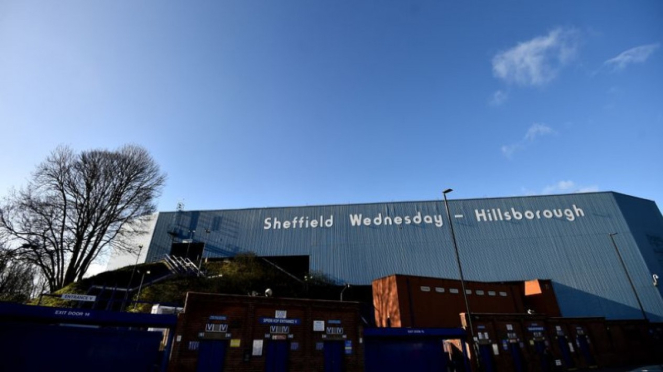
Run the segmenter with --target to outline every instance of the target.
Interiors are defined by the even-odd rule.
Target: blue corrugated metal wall
[[[608,235],[617,232],[615,239],[647,313],[654,320],[663,321],[663,302],[660,289],[652,285],[652,273],[663,274],[663,218],[654,202],[611,192],[489,199],[450,200],[449,204],[466,280],[489,281],[527,280],[535,278],[552,279],[563,316],[604,316],[611,319],[639,318],[642,314]],[[171,239],[193,238],[206,243],[206,256],[230,256],[243,251],[265,256],[309,255],[311,270],[321,271],[342,282],[369,284],[374,279],[396,273],[400,274],[452,278],[458,277],[450,231],[443,201],[409,202],[278,208],[160,213],[148,254],[148,261],[156,261],[169,252]]]

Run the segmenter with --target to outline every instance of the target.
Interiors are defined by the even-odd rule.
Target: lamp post
[[[129,289],[131,286],[137,267],[140,256],[142,251],[143,246],[141,243],[139,246],[139,253],[138,253],[134,267],[133,267],[129,282],[128,281],[127,287],[125,293],[124,300],[122,304],[122,308],[125,309],[125,305],[127,302],[129,293]]]
[[[190,230],[190,238],[188,244],[187,243],[186,257],[187,261],[189,258],[189,252],[191,244],[193,241],[193,237],[195,233],[195,230]]]
[[[635,287],[630,276],[619,250],[614,238],[614,235],[617,235],[617,233],[608,233],[614,248],[620,261],[624,271],[632,289],[644,319],[648,321],[648,318],[639,297]]]
[[[202,264],[205,251],[206,245],[209,240],[209,236],[210,232],[211,232],[209,228],[206,228],[205,230],[206,236],[205,240],[203,244],[203,248],[200,256],[199,265],[199,271],[202,267]]]
[[[137,256],[135,264],[132,271],[128,285],[128,287],[131,286],[132,281],[135,274],[139,259],[142,251],[143,245],[139,245],[139,252]]]
[[[457,265],[458,267],[463,297],[465,304],[468,323],[469,329],[470,327],[471,342],[474,346],[474,341],[475,335],[472,323],[472,319],[466,290],[464,277],[461,264],[457,242],[454,230],[447,198],[447,194],[454,191],[450,188],[443,191],[444,201],[453,243]],[[477,353],[476,356],[477,363],[479,363],[479,358]]]
[[[348,289],[351,285],[349,283],[345,283],[344,287],[341,292],[340,295],[340,301],[343,301],[343,295],[344,291]]]
[[[136,300],[134,303],[134,310],[135,310],[137,306],[137,302],[139,301],[143,283],[144,282],[144,278],[146,274],[149,275],[151,271],[147,270],[142,273],[142,275]]]

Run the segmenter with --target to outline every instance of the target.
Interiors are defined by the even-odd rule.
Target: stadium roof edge
[[[220,209],[196,209],[184,210],[181,212],[204,212],[227,211],[240,211],[272,209],[300,208],[317,207],[324,207],[373,205],[379,204],[394,203],[404,204],[411,203],[434,202],[442,202],[443,199],[438,199],[432,200],[427,200],[393,201],[369,202],[363,203],[346,203],[324,204],[285,206],[255,207]],[[592,192],[582,192],[558,194],[545,194],[517,196],[485,197],[479,197],[459,199],[448,199],[456,201],[487,200],[507,199],[522,198],[520,199],[531,198],[553,197],[562,196],[579,195],[598,194],[615,194],[638,199],[654,202],[656,201],[653,200],[634,196],[613,191],[596,191]],[[160,211],[156,213],[176,213],[179,211]]]

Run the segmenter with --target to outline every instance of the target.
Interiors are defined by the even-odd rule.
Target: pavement
[[[653,365],[639,365],[619,367],[610,367],[600,368],[588,370],[577,370],[580,371],[586,371],[609,372],[663,372],[663,364],[657,364]]]

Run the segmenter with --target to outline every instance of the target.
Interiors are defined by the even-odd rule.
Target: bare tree
[[[34,266],[24,262],[20,262],[13,259],[11,252],[0,250],[0,301],[13,302],[25,302],[38,294],[39,290],[38,273]]]
[[[19,191],[14,191],[4,202],[0,214],[0,233],[13,244],[11,252],[18,260],[37,266],[47,281],[50,290],[54,291],[83,278],[91,263],[110,247],[127,252],[136,253],[137,248],[127,244],[131,237],[145,233],[144,222],[139,217],[155,212],[154,200],[159,196],[165,181],[165,176],[147,151],[140,146],[126,145],[115,151],[101,150],[84,151],[78,154],[65,146],[58,147],[38,166],[27,186]]]

